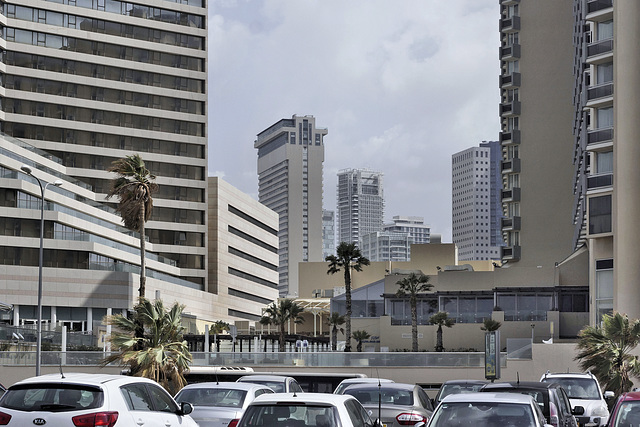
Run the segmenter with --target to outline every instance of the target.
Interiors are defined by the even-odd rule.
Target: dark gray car
[[[419,385],[399,383],[383,383],[379,386],[372,384],[363,384],[351,385],[344,390],[344,394],[352,395],[370,412],[372,420],[379,419],[383,427],[398,427],[412,425],[421,422],[426,423],[433,413],[432,403],[425,391]]]

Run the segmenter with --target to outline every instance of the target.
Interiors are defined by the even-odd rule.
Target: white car
[[[285,392],[283,393],[296,392],[303,392],[301,387],[293,377],[279,375],[258,374],[254,375],[246,375],[241,377],[236,380],[238,382],[244,382],[248,383],[261,384],[270,388],[277,393]]]
[[[11,386],[0,400],[0,424],[10,426],[91,427],[95,426],[118,427],[197,427],[196,423],[188,414],[194,409],[190,403],[177,404],[168,392],[152,380],[138,377],[113,375],[73,373],[62,374],[50,374],[26,379]]]
[[[264,394],[256,398],[249,406],[240,420],[237,427],[370,427],[374,427],[374,423],[365,409],[353,396],[324,393],[277,393],[273,394]]]
[[[580,416],[576,415],[576,419],[580,427],[589,426],[603,426],[607,424],[610,415],[606,399],[614,396],[613,392],[608,391],[603,394],[600,386],[596,378],[590,373],[553,373],[547,372],[540,379],[541,382],[550,382],[560,384],[565,390],[570,400],[571,407],[580,406],[584,407],[584,414]]]
[[[336,394],[344,394],[344,390],[349,386],[355,384],[374,384],[393,383],[394,381],[389,379],[379,378],[359,377],[357,378],[348,378],[343,380],[336,388],[333,393]]]
[[[545,417],[533,398],[529,395],[514,393],[472,392],[474,393],[455,394],[447,395],[439,404],[429,421],[426,427],[464,427],[471,426],[494,427],[553,427],[545,423]]]
[[[191,417],[198,423],[199,427],[235,427],[243,413],[251,402],[257,397],[266,393],[275,393],[272,389],[264,385],[242,382],[205,382],[188,385],[180,390],[175,397],[176,402],[188,402],[193,405],[194,409]]]

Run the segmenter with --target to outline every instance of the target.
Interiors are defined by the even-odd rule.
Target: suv
[[[576,418],[581,426],[602,426],[608,423],[609,413],[606,399],[614,396],[613,392],[608,391],[603,394],[596,378],[590,373],[553,373],[547,372],[541,377],[540,381],[548,383],[557,383],[563,386],[566,391],[572,405],[580,405],[584,407],[584,414]]]
[[[0,401],[0,425],[17,426],[39,425],[64,426],[76,426],[137,427],[141,425],[152,426],[197,427],[196,423],[188,414],[194,409],[190,403],[177,404],[169,394],[155,382],[147,378],[113,375],[70,373],[44,375],[26,379],[10,386]]]
[[[500,393],[504,392],[525,394],[532,396],[544,414],[547,423],[555,427],[578,427],[577,421],[574,415],[582,415],[585,409],[578,405],[572,409],[569,399],[564,389],[559,385],[554,383],[532,382],[518,382],[488,383],[481,390],[481,392],[493,392]]]

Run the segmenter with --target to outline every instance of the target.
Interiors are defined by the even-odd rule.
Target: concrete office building
[[[103,201],[113,175],[106,171],[113,161],[130,154],[139,153],[152,173],[156,175],[160,190],[154,197],[153,216],[147,224],[147,235],[156,255],[174,264],[181,278],[206,291],[206,237],[207,119],[205,105],[207,97],[207,24],[207,6],[203,0],[183,0],[179,2],[159,0],[143,0],[133,3],[116,0],[90,3],[61,0],[55,2],[45,1],[5,3],[3,9],[3,57],[0,127],[5,134],[20,139],[58,158],[69,176],[88,184],[97,201]],[[115,207],[115,199],[108,204]]]
[[[499,140],[503,148],[502,176],[503,180],[502,200],[505,217],[501,225],[506,245],[502,249],[502,261],[527,267],[552,266],[568,257],[573,251],[573,163],[574,153],[572,127],[574,113],[572,105],[573,71],[574,62],[572,41],[574,23],[573,0],[501,0],[500,30],[501,44],[499,52],[501,68],[500,82],[501,100],[500,109],[501,131]]]
[[[290,119],[282,119],[258,134],[254,146],[258,151],[257,167],[259,183],[259,201],[279,214],[279,291],[281,296],[297,296],[298,263],[323,260],[322,236],[323,226],[323,187],[324,137],[329,131],[316,127],[314,116],[294,116]]]
[[[483,143],[478,147],[473,147],[452,155],[452,211],[453,241],[458,247],[460,260],[499,260],[501,256],[501,245],[497,242],[496,235],[500,235],[502,213],[500,208],[502,185],[501,175],[496,172],[500,170],[501,160],[501,148],[498,141],[493,143]]]
[[[330,255],[335,255],[336,246],[335,241],[336,234],[335,233],[335,211],[327,210],[323,210],[323,231],[322,235],[323,243],[323,259]]]
[[[338,242],[354,243],[359,244],[362,237],[370,233],[382,230],[384,218],[384,206],[383,173],[365,169],[346,169],[338,172],[337,201]]]

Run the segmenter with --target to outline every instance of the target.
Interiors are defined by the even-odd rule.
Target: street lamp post
[[[44,196],[47,186],[52,183],[47,183],[43,186],[41,181],[32,174],[32,169],[27,165],[22,165],[21,170],[28,175],[33,177],[38,182],[41,192],[41,207],[40,230],[39,263],[38,295],[37,310],[37,332],[36,355],[36,376],[41,375],[41,362],[42,340],[42,304],[43,282],[43,250],[44,228]],[[56,186],[60,186],[64,183],[60,180],[57,180],[52,184]]]

